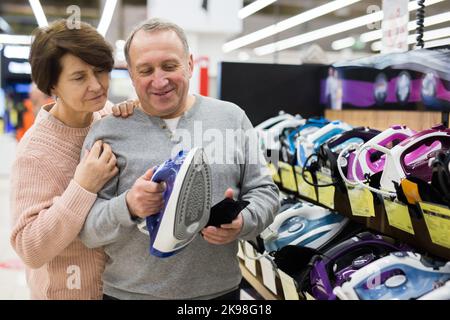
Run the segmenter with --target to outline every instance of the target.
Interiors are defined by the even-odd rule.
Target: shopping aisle
[[[15,153],[16,142],[14,138],[6,135],[0,135],[0,152],[1,156],[0,167],[0,252],[0,300],[11,299],[29,299],[29,292],[26,284],[24,268],[19,258],[11,247],[9,242],[10,228],[9,195],[9,185],[10,169]]]

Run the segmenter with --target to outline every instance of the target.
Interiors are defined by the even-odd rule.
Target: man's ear
[[[193,56],[192,54],[189,54],[188,62],[189,78],[191,78],[193,74],[194,67]]]
[[[134,81],[134,73],[133,73],[131,68],[128,64],[127,68],[130,76],[130,78],[132,82],[133,87],[135,86]]]

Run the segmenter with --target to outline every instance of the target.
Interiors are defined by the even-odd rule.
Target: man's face
[[[184,112],[187,106],[187,98],[189,86],[189,81],[192,75],[193,67],[192,55],[188,55],[185,51],[181,41],[175,32],[170,30],[166,31],[147,32],[140,29],[135,35],[132,41],[129,52],[130,62],[129,69],[134,86],[142,107],[146,112],[154,116],[165,118],[171,118],[179,116]]]

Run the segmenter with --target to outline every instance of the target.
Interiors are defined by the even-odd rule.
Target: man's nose
[[[169,82],[166,76],[165,72],[158,71],[154,73],[154,78],[152,83],[153,87],[157,89],[161,89],[167,86]]]

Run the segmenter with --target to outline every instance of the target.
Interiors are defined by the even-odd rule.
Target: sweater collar
[[[55,103],[50,103],[43,106],[40,110],[36,118],[36,122],[54,131],[63,135],[78,136],[86,136],[90,130],[90,126],[83,128],[73,128],[66,125],[58,119],[52,115],[49,111],[53,107]],[[98,113],[94,113],[93,117],[93,121],[100,119],[100,115]]]
[[[189,119],[189,118],[193,117],[198,110],[200,105],[203,98],[202,96],[195,94],[194,93],[195,100],[193,104],[190,109],[183,114],[181,115],[180,120],[183,118]],[[157,122],[158,123],[163,123],[163,119],[159,117],[153,116],[150,115],[140,108],[136,108],[138,109],[135,109],[135,113],[137,110],[139,114],[145,118],[153,120]]]

